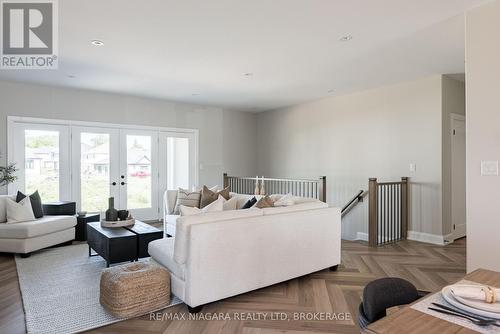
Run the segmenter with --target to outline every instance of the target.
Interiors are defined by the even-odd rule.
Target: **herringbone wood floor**
[[[356,323],[358,306],[361,300],[362,290],[367,283],[376,278],[388,276],[400,277],[411,281],[418,289],[434,291],[449,283],[457,280],[465,274],[465,239],[446,246],[438,246],[408,241],[377,248],[369,248],[366,243],[342,241],[342,264],[337,272],[326,270],[205,306],[203,314],[226,312],[233,314],[243,312],[285,312],[292,320],[294,312],[349,312],[353,320],[342,321],[308,320],[290,321],[245,319],[239,320],[169,320],[151,320],[149,315],[125,321],[91,331],[91,333],[182,333],[194,334],[201,333],[234,333],[257,334],[282,333],[359,333]],[[11,255],[1,254],[0,261],[0,333],[25,333],[24,317],[15,264]],[[176,313],[180,316],[188,314],[186,306],[181,305],[165,310],[165,313]]]

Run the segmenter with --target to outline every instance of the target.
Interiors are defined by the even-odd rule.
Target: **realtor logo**
[[[0,0],[2,27],[1,38],[2,36],[0,55],[1,57],[0,68],[5,69],[57,69],[58,62],[57,49],[57,5],[56,0],[32,0],[28,2],[24,2],[19,0]]]

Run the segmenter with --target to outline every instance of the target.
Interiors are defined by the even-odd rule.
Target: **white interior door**
[[[451,150],[452,154],[451,161],[451,187],[452,223],[454,240],[464,237],[466,234],[466,144],[465,117],[458,115],[452,115],[451,121],[452,129]]]
[[[18,178],[15,182],[9,185],[8,190],[9,194],[15,194],[18,190],[28,194],[38,190],[43,202],[50,202],[62,200],[71,200],[71,184],[69,167],[70,163],[69,127],[64,125],[35,124],[31,123],[15,123],[11,130],[13,132],[11,137],[16,139],[9,142],[9,161],[16,163],[18,170],[17,174]]]
[[[73,169],[72,173],[73,183],[73,198],[77,203],[79,211],[98,212],[102,214],[107,210],[109,197],[115,197],[115,208],[119,208],[119,198],[120,194],[119,177],[119,147],[120,143],[119,130],[112,128],[90,127],[72,127],[72,157]]]
[[[122,129],[120,132],[120,173],[119,177],[120,201],[120,208],[129,210],[135,218],[146,220],[155,220],[159,218],[158,173],[158,132],[154,131],[147,131]]]

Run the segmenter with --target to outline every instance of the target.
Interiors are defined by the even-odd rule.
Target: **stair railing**
[[[408,187],[409,183],[407,177],[402,177],[400,182],[378,182],[376,178],[369,178],[369,185],[369,245],[373,247],[376,246],[395,242],[407,238],[408,222]]]

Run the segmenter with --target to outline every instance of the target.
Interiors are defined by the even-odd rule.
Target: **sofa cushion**
[[[38,190],[29,196],[34,216],[37,219],[43,217],[44,213],[43,212],[42,201],[40,196]],[[16,197],[16,202],[20,203],[19,202],[23,199],[27,197],[25,194],[19,191],[18,190]]]
[[[221,196],[225,199],[229,201],[230,195],[229,187],[217,192],[212,190],[205,186],[203,186],[203,188],[201,192],[200,208],[203,208],[211,203],[215,201]]]
[[[288,194],[284,195],[273,195],[275,196],[273,199],[273,196],[269,196],[276,202],[274,202],[274,206],[278,207],[279,206],[290,206],[295,204],[295,200],[293,195],[291,194]]]
[[[179,278],[185,280],[185,266],[178,263],[174,260],[174,238],[164,238],[162,239],[158,239],[153,241],[148,244],[148,253],[155,261],[159,263],[165,267],[173,274]]]
[[[246,194],[230,193],[230,198],[236,198],[237,200],[236,210],[237,209],[242,209],[245,204],[251,199],[254,197],[258,200],[264,196],[260,195]]]
[[[201,193],[197,191],[193,192],[180,188],[178,190],[175,208],[174,209],[174,214],[179,214],[180,212],[180,207],[181,205],[189,207],[199,207],[200,203]]]
[[[174,213],[175,206],[177,198],[177,194],[178,190],[166,190],[164,194],[164,207],[165,213],[166,215],[170,215]]]
[[[15,196],[9,195],[0,195],[0,223],[4,223],[7,221],[6,208],[6,202],[7,198],[9,198],[13,200],[15,200]]]
[[[179,217],[177,221],[175,241],[174,256],[175,261],[180,264],[184,264],[187,258],[190,227],[195,224],[206,223],[238,219],[243,218],[262,216],[263,214],[263,210],[257,209],[249,209],[247,210],[237,210],[217,212],[211,212],[203,214],[190,216]]]
[[[261,209],[265,208],[274,207],[274,202],[269,196],[265,196],[257,201],[253,206],[253,207]]]
[[[257,201],[256,197],[253,197],[247,201],[241,208],[242,209],[247,209],[252,208],[257,202],[258,204],[258,199]],[[260,202],[260,199],[259,200]]]
[[[282,207],[274,207],[266,208],[262,209],[264,215],[269,215],[287,213],[299,211],[312,210],[326,208],[330,207],[329,206],[328,204],[320,201],[314,201],[312,202],[306,202],[290,206]]]
[[[237,209],[238,199],[239,198],[233,197],[223,203],[223,211],[235,210]]]
[[[26,197],[19,202],[9,199],[6,200],[7,224],[11,224],[23,222],[27,222],[35,220],[35,218],[31,204],[30,197]]]
[[[68,229],[74,227],[77,222],[76,218],[72,216],[43,216],[45,217],[32,221],[13,224],[0,224],[0,234],[1,238],[24,239],[48,234]]]
[[[204,207],[204,208],[200,209],[196,207],[189,207],[181,205],[179,208],[180,214],[182,216],[187,216],[200,214],[210,212],[218,212],[223,211],[223,207],[224,203],[226,200],[220,195],[219,194],[219,198],[215,201]]]

